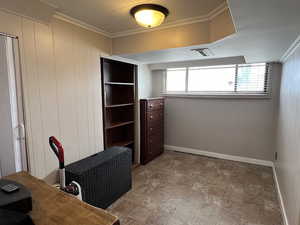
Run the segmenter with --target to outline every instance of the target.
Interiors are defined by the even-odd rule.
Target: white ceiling
[[[165,23],[170,23],[195,17],[204,16],[208,14],[219,6],[224,4],[225,0],[39,0],[54,7],[55,7],[57,11],[66,15],[82,21],[88,24],[96,27],[109,33],[117,33],[139,28],[129,13],[130,9],[138,4],[149,3],[154,3],[162,5],[169,9],[170,13]]]
[[[223,40],[205,46],[210,48],[214,54],[211,58],[215,58],[239,56],[244,56],[247,62],[256,62],[279,61],[283,55],[300,33],[300,0],[228,0],[228,4],[238,33],[229,36]],[[191,60],[200,60],[204,58],[194,52],[191,52],[190,49],[204,46],[192,46],[190,47],[163,50],[130,55],[121,55],[124,57],[146,63],[152,63],[176,61]]]

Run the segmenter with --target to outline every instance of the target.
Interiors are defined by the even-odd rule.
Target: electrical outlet
[[[275,151],[274,158],[276,162],[278,158],[278,153],[276,152]]]

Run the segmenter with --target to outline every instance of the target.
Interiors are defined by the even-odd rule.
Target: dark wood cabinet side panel
[[[142,99],[140,102],[141,136],[141,164],[145,164],[149,162],[159,155],[163,153],[164,145],[164,98],[156,98],[154,99]]]
[[[140,134],[141,141],[141,145],[140,149],[141,153],[140,155],[141,157],[140,162],[141,160],[141,164],[144,164],[146,160],[147,146],[147,138],[146,121],[146,102],[145,103],[142,99],[141,101],[140,106],[140,128],[141,136]]]

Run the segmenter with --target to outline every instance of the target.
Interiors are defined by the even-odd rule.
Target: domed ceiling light
[[[169,15],[169,10],[166,8],[160,5],[154,4],[142,4],[134,7],[130,10],[130,13],[135,19],[139,25],[144,27],[151,28],[156,27],[162,24],[167,16]]]

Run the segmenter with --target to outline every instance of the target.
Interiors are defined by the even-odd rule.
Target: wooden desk
[[[25,172],[21,172],[9,176],[4,178],[13,180],[22,184],[28,188],[32,192],[33,205],[33,209],[30,215],[33,220],[35,225],[120,225],[118,218],[114,216],[102,209],[96,208],[79,200],[74,197],[67,194],[45,183],[45,182],[34,177]]]

